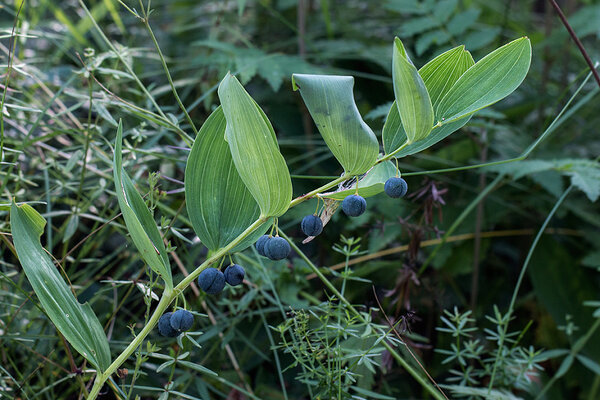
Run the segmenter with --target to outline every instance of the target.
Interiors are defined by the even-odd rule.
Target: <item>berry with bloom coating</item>
[[[306,215],[302,220],[301,225],[301,229],[304,234],[308,236],[316,236],[320,234],[323,230],[323,225],[322,221],[318,216],[314,215]]]
[[[193,314],[186,310],[179,309],[172,314],[170,318],[170,324],[172,328],[179,332],[188,330],[192,327],[193,321]]]
[[[227,267],[224,273],[225,279],[228,284],[232,286],[236,286],[242,284],[243,280],[245,276],[245,271],[243,267],[237,264],[232,264]]]
[[[264,251],[267,257],[272,260],[280,260],[288,257],[291,251],[291,248],[288,241],[281,237],[277,236],[272,238],[266,243]]]
[[[362,196],[358,195],[351,195],[344,198],[342,204],[342,208],[345,214],[352,217],[360,216],[365,212],[366,208],[366,200]]]
[[[201,272],[198,278],[198,284],[202,290],[208,294],[216,294],[222,291],[225,285],[225,278],[222,272],[215,268],[207,268]]]
[[[266,243],[270,240],[270,236],[268,235],[263,235],[256,241],[255,246],[257,250],[258,253],[262,256],[266,256],[265,251],[265,247]]]
[[[391,177],[385,182],[384,189],[385,193],[389,196],[393,198],[399,198],[405,196],[408,190],[407,182],[403,179],[398,177]]]
[[[158,330],[160,335],[168,337],[175,337],[179,335],[179,332],[171,326],[170,321],[171,317],[173,313],[169,312],[162,315],[159,320],[158,325]]]

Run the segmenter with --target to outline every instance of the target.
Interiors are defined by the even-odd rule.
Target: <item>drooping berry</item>
[[[265,251],[265,244],[270,240],[270,236],[268,235],[263,235],[256,241],[255,246],[257,250],[258,253],[262,256],[266,256]]]
[[[168,337],[175,337],[179,335],[179,332],[171,326],[170,321],[171,317],[173,314],[171,311],[162,315],[159,320],[158,325],[158,330],[160,335]]]
[[[366,200],[362,196],[358,195],[351,195],[343,199],[342,205],[342,209],[346,215],[353,217],[360,216],[365,212],[366,208]]]
[[[316,236],[320,234],[323,230],[323,225],[322,221],[318,216],[314,215],[306,215],[302,220],[301,225],[301,229],[304,234],[308,236]]]
[[[186,310],[179,309],[172,314],[170,318],[170,324],[172,328],[179,332],[189,330],[192,326],[194,319],[192,313]]]
[[[198,278],[198,284],[202,290],[208,294],[216,294],[222,291],[225,285],[225,278],[222,272],[215,268],[207,268],[201,272]]]
[[[385,182],[384,189],[385,193],[389,196],[393,198],[400,198],[406,195],[408,189],[407,182],[403,179],[399,177],[391,177]]]
[[[242,284],[243,280],[245,276],[245,271],[243,267],[237,264],[232,264],[227,267],[224,273],[224,276],[227,283],[232,286],[236,286]]]
[[[288,242],[282,237],[277,236],[272,238],[266,243],[264,251],[267,257],[272,260],[280,260],[288,257],[291,251],[291,248]]]

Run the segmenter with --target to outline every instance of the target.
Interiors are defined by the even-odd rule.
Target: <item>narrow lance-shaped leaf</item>
[[[529,69],[531,60],[531,46],[528,38],[524,37],[515,40],[493,51],[470,68],[459,78],[442,99],[438,106],[438,121],[444,123],[452,122],[471,114],[500,100],[512,93],[523,81]]]
[[[288,169],[284,159],[279,150],[274,130],[265,114],[233,75],[227,74],[218,87],[218,93],[227,123],[225,136],[230,148],[232,157],[237,170],[244,183],[259,205],[262,215],[277,217],[287,212],[292,195],[292,185]]]
[[[376,165],[370,170],[366,174],[358,183],[358,194],[363,197],[369,197],[374,196],[384,191],[384,187],[385,183],[388,179],[397,175],[400,176],[400,175],[395,166],[390,160]],[[357,192],[355,182],[346,189],[340,191],[323,193],[319,195],[320,197],[338,200],[343,200],[344,198]]]
[[[117,197],[120,208],[128,230],[135,245],[140,252],[143,259],[150,267],[155,272],[164,280],[167,288],[173,287],[170,265],[164,244],[153,217],[128,175],[124,171],[122,165],[122,124],[119,120],[113,163],[113,172]]]
[[[437,107],[441,99],[464,72],[475,64],[470,53],[464,49],[464,46],[458,46],[436,57],[425,65],[419,71],[431,96],[435,119],[439,119],[437,113]],[[470,115],[450,123],[434,126],[432,130],[428,136],[405,147],[396,154],[397,158],[419,152],[442,140],[465,125],[469,121]],[[407,137],[401,122],[397,107],[393,104],[385,122],[382,134],[385,152],[388,154],[393,152],[407,141]]]
[[[362,174],[372,167],[376,160],[379,151],[379,147],[376,137],[370,128],[363,120],[356,106],[353,94],[354,78],[350,76],[316,75],[294,74],[292,80],[294,90],[299,90],[309,111],[328,147],[347,173],[351,175]]]
[[[70,344],[93,365],[101,371],[106,370],[111,363],[109,344],[101,325],[89,304],[80,304],[75,297],[42,247],[40,241],[46,222],[43,217],[27,204],[20,206],[12,203],[10,216],[11,230],[15,248],[24,271],[44,310],[52,322]]]
[[[229,146],[225,140],[226,119],[220,106],[206,119],[195,140],[187,161],[185,173],[185,190],[187,210],[194,229],[203,244],[213,251],[225,246],[238,236],[260,216],[260,210],[255,200],[242,181],[233,162]],[[269,224],[265,223],[262,228],[255,231],[231,251],[240,251],[252,244],[268,229]]]
[[[430,97],[424,82],[419,73],[408,57],[402,43],[399,38],[395,38],[393,53],[393,64],[392,68],[394,92],[397,106],[400,117],[409,142],[411,143],[427,137],[433,126],[434,120],[434,114]]]

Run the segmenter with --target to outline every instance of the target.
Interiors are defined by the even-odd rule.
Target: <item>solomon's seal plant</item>
[[[95,399],[105,384],[140,346],[157,325],[160,334],[171,337],[188,328],[191,320],[186,310],[164,313],[196,278],[200,287],[207,294],[221,293],[226,283],[239,284],[244,274],[236,267],[224,275],[216,266],[228,255],[243,251],[256,242],[257,252],[275,261],[289,257],[292,246],[325,285],[360,323],[367,324],[368,315],[358,312],[319,270],[277,227],[277,220],[289,209],[308,199],[320,198],[329,204],[342,201],[342,208],[347,215],[358,216],[366,210],[366,198],[385,192],[394,197],[405,193],[405,186],[385,182],[398,175],[392,160],[416,153],[440,141],[466,124],[475,112],[500,100],[515,90],[525,77],[530,65],[531,51],[529,40],[524,37],[500,47],[476,63],[464,46],[459,46],[438,56],[419,69],[414,66],[399,38],[393,42],[392,74],[394,98],[382,130],[383,154],[376,136],[363,120],[355,103],[353,93],[354,77],[348,76],[292,74],[292,88],[299,92],[324,141],[343,171],[340,177],[294,199],[290,174],[268,117],[235,76],[228,73],[217,88],[220,104],[205,121],[194,140],[185,168],[185,202],[190,223],[200,242],[209,249],[206,260],[179,282],[174,282],[168,253],[174,250],[167,246],[152,214],[124,168],[122,156],[123,124],[118,124],[113,162],[113,174],[116,195],[127,230],[142,259],[163,289],[158,303],[146,322],[124,349],[113,348],[114,356],[100,322],[89,305],[78,302],[40,243],[45,223],[44,218],[29,205],[11,204],[10,219],[14,247],[26,274],[42,306],[53,323],[75,350],[90,362],[96,376],[88,398]],[[443,399],[438,389],[396,349],[392,341],[383,340],[379,343],[433,398]],[[302,224],[304,233],[313,236],[323,228],[313,217]],[[386,330],[373,324],[367,326],[386,336]]]
[[[399,177],[391,177],[385,182],[384,186],[384,190],[387,195],[393,198],[400,198],[405,196],[408,190],[408,186],[405,180]]]

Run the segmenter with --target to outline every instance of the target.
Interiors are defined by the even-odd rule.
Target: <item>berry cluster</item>
[[[290,244],[284,238],[277,236],[273,237],[269,235],[264,235],[259,238],[255,244],[255,246],[259,254],[272,260],[281,260],[288,257],[291,251]]]
[[[187,310],[180,309],[174,312],[167,312],[160,317],[158,324],[158,330],[160,335],[168,337],[177,337],[181,332],[189,330],[193,324],[193,315]]]
[[[361,196],[357,194],[346,196],[342,202],[342,209],[347,216],[356,217],[361,215],[365,212],[367,204],[365,199]],[[384,190],[387,195],[393,198],[399,198],[405,196],[408,190],[407,182],[403,179],[398,177],[391,177],[384,183]],[[308,236],[318,236],[323,230],[323,224],[321,219],[315,214],[306,216],[302,219],[301,226],[302,232]],[[256,245],[258,250],[259,248],[260,238]]]
[[[226,283],[232,286],[236,286],[241,284],[245,276],[245,271],[243,267],[237,264],[231,264],[226,268],[224,273],[217,268],[207,268],[201,272],[198,278],[198,284],[202,290],[208,294],[219,294],[224,288]]]

